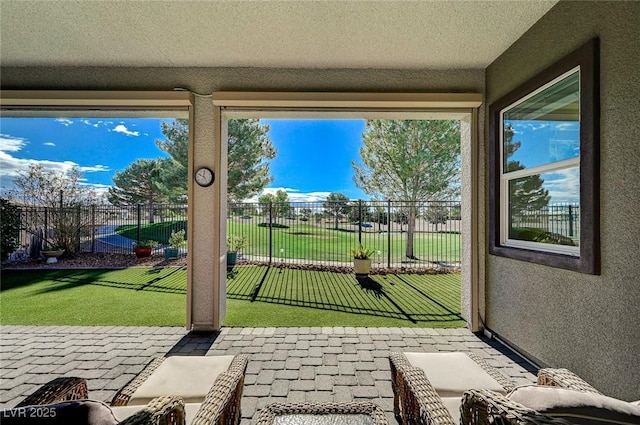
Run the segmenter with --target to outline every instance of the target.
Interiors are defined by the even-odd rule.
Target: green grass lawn
[[[347,223],[340,223],[340,229],[326,228],[324,224],[317,225],[312,223],[292,220],[280,220],[286,223],[286,227],[273,227],[271,237],[273,258],[305,259],[319,261],[351,262],[351,249],[358,245],[357,226],[351,226]],[[458,262],[460,258],[460,233],[451,233],[416,232],[414,238],[414,253],[423,263],[436,262]],[[241,251],[246,255],[268,257],[270,239],[268,226],[258,226],[262,222],[258,216],[247,219],[236,217],[227,220],[227,234],[232,235],[245,235],[249,241],[247,247]],[[370,229],[362,233],[362,242],[365,247],[380,252],[379,256],[375,253],[374,260],[386,264],[389,251],[393,262],[408,261],[405,255],[406,233],[391,233],[389,243],[387,233],[380,233]],[[141,240],[151,239],[166,245],[172,230],[180,230],[186,227],[185,221],[167,221],[162,223],[144,224],[140,228]],[[124,225],[115,230],[123,236],[137,240],[137,225]]]
[[[118,325],[141,326],[185,326],[186,294],[186,270],[177,268],[152,269],[148,268],[130,268],[121,270],[108,270],[2,271],[2,277],[0,297],[0,324],[46,325]]]
[[[360,281],[350,274],[271,268],[264,266],[235,267],[228,273],[226,326],[381,326],[457,327],[466,324],[460,317],[460,274],[424,275],[375,275]],[[184,326],[186,302],[186,270],[177,268],[131,268],[120,270],[3,271],[0,295],[0,324],[44,325],[118,325],[141,326]]]
[[[225,325],[233,326],[350,326],[383,327],[408,326],[413,327],[457,327],[466,325],[460,316],[460,294],[461,278],[459,274],[419,275],[415,274],[395,275],[373,275],[364,279],[358,279],[352,274],[331,273],[327,272],[260,267],[239,267],[228,273],[227,290],[228,307]]]
[[[351,249],[359,245],[357,227],[342,223],[339,229],[328,228],[318,225],[302,222],[292,221],[287,223],[288,228],[274,228],[272,232],[273,256],[278,257],[323,261],[351,262]],[[460,234],[449,233],[416,232],[414,236],[414,250],[417,257],[425,262],[434,261],[446,262],[459,261],[460,255]],[[374,261],[379,260],[386,265],[388,253],[391,252],[392,262],[406,261],[405,253],[406,233],[392,233],[390,244],[386,233],[381,233],[371,230],[362,232],[362,244],[367,248],[380,252],[380,256],[374,255]],[[242,252],[247,255],[269,256],[269,227],[259,227],[255,222],[235,218],[227,220],[227,232],[231,235],[247,235],[249,245]]]

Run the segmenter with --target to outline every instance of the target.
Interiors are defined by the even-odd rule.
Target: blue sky
[[[102,191],[113,184],[111,179],[116,171],[122,170],[138,158],[155,158],[168,156],[156,147],[155,140],[164,138],[159,127],[162,119],[140,118],[133,119],[93,118],[11,118],[1,117],[0,122],[0,186],[3,191],[11,188],[13,179],[19,170],[26,170],[31,163],[42,163],[47,169],[66,170],[77,164],[83,172],[87,184]],[[286,191],[292,201],[307,201],[324,200],[329,192],[340,192],[354,199],[369,198],[353,184],[351,161],[358,158],[364,120],[296,120],[271,119],[262,121],[270,126],[270,137],[277,151],[277,156],[271,163],[271,173],[274,179],[267,192],[274,192],[281,189]]]
[[[580,123],[576,121],[511,120],[505,122],[513,125],[514,133],[513,142],[521,142],[521,146],[509,159],[518,161],[527,168],[538,166],[553,162],[579,157],[580,141],[579,137]],[[550,204],[565,203],[579,203],[579,167],[573,167],[542,174],[544,182],[543,187],[548,190],[551,197]]]

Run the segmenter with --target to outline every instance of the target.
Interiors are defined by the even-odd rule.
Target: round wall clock
[[[196,170],[195,177],[196,183],[202,187],[207,187],[211,185],[214,181],[214,173],[210,168],[206,167],[201,167]]]

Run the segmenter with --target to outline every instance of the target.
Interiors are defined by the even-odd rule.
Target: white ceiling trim
[[[298,108],[333,109],[376,109],[380,110],[413,109],[443,109],[476,108],[482,104],[482,94],[476,93],[336,93],[314,92],[213,92],[212,99],[214,106],[226,108],[268,108],[275,109]]]

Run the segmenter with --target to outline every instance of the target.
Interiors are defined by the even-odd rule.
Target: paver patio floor
[[[189,333],[180,327],[142,327],[0,326],[0,408],[12,407],[41,385],[58,376],[76,376],[87,378],[91,398],[108,402],[114,394],[138,373],[153,357],[167,355],[200,355],[249,354],[249,359],[242,402],[243,425],[248,425],[262,406],[275,401],[346,401],[369,400],[378,404],[386,411],[391,423],[396,423],[392,413],[393,406],[388,357],[389,351],[408,351],[421,352],[454,351],[475,352],[520,384],[535,382],[535,369],[497,342],[487,340],[463,328],[444,329],[414,328],[356,328],[342,327],[310,328],[224,328],[219,333]]]

